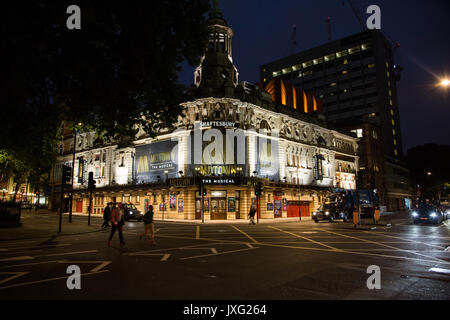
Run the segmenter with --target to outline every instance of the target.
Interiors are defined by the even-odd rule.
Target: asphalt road
[[[95,217],[87,227],[87,217],[76,217],[70,225],[64,217],[62,234],[57,234],[58,218],[56,214],[42,213],[23,213],[23,228],[0,230],[0,299],[161,299],[165,300],[228,299],[234,300],[369,299],[450,299],[450,219],[440,225],[414,225],[404,216],[396,217],[392,226],[362,226],[355,229],[351,222],[322,223],[304,222],[267,223],[254,226],[240,223],[212,224],[197,224],[156,222],[156,243],[151,246],[147,238],[140,240],[138,235],[144,227],[141,223],[130,222],[124,227],[125,247],[121,249],[117,233],[111,247],[106,246],[109,230],[100,230],[101,221]],[[81,289],[69,290],[66,285],[69,265],[78,265],[81,271]],[[367,268],[373,265],[380,267],[381,288],[369,290],[366,284],[369,276]]]

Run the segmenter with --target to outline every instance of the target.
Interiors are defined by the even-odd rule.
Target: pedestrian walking
[[[144,232],[139,235],[139,238],[142,239],[142,237],[147,235],[148,232],[150,232],[150,236],[149,234],[150,239],[150,243],[151,245],[154,244],[154,231],[153,216],[154,214],[152,205],[150,205],[147,212],[144,215],[143,220],[145,229]]]
[[[249,225],[250,224],[255,225],[254,218],[256,213],[256,209],[252,206],[248,215],[250,219]]]
[[[111,207],[112,203],[110,201],[105,208],[103,213],[104,223],[102,224],[102,228],[105,227],[109,227],[109,221],[111,217]]]
[[[112,227],[110,236],[108,242],[108,246],[111,246],[111,241],[116,231],[117,229],[119,233],[120,245],[123,247],[125,244],[123,237],[122,228],[125,223],[124,222],[124,211],[121,203],[119,203],[117,208],[116,205],[114,205],[111,212],[111,219]]]

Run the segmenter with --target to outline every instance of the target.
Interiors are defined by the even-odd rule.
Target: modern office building
[[[262,65],[260,69],[261,81],[266,88],[274,78],[280,77],[283,81],[311,93],[323,101],[323,111],[331,125],[344,128],[359,126],[351,130],[362,130],[366,123],[376,126],[381,130],[381,137],[383,142],[385,167],[384,171],[387,189],[387,196],[383,203],[393,210],[402,208],[413,195],[410,174],[403,161],[401,132],[400,127],[399,105],[397,94],[396,82],[399,78],[399,68],[394,61],[392,46],[379,30],[369,30],[288,56],[284,58]],[[366,163],[374,160],[366,159]],[[392,175],[393,170],[396,174]]]
[[[312,213],[334,189],[355,190],[358,163],[356,138],[328,128],[317,110],[317,101],[310,95],[302,107],[294,108],[274,102],[272,96],[257,86],[244,82],[238,83],[238,72],[232,61],[231,50],[231,40],[233,33],[220,12],[213,10],[207,23],[210,32],[209,43],[200,65],[195,71],[194,80],[196,87],[191,100],[181,104],[183,111],[173,129],[162,129],[153,139],[141,129],[133,141],[123,144],[117,141],[100,142],[93,132],[78,133],[75,146],[73,133],[68,130],[61,144],[61,154],[53,171],[53,195],[51,199],[53,209],[59,206],[62,165],[72,166],[73,152],[75,147],[74,180],[74,200],[72,206],[73,212],[86,212],[89,201],[88,173],[92,172],[97,186],[93,194],[92,214],[101,214],[107,202],[131,201],[143,212],[152,204],[157,218],[166,218],[186,220],[246,219],[251,206],[257,207],[259,218],[298,217],[310,217]],[[260,195],[255,190],[259,184],[263,188]]]

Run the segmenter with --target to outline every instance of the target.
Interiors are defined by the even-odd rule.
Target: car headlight
[[[328,216],[330,213],[328,212],[324,213]]]
[[[317,215],[317,212],[313,212],[313,215]]]
[[[434,212],[430,214],[430,217],[435,218],[437,217],[437,214]]]
[[[134,212],[130,211],[128,212],[131,214]]]
[[[414,217],[418,217],[418,213],[416,212],[412,212],[412,216]]]

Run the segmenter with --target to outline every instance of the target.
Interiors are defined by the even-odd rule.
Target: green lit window
[[[282,73],[284,74],[292,72],[292,70],[289,66],[289,68],[282,69]]]
[[[393,102],[390,98],[390,105],[393,106]]]
[[[361,50],[365,51],[366,50],[370,49],[371,47],[372,46],[368,43],[363,44],[361,46]]]
[[[387,73],[387,77],[390,77],[390,74],[388,70]]]
[[[303,68],[305,68],[309,67],[313,65],[313,61],[312,60],[304,63],[302,63]]]
[[[281,71],[275,71],[277,72],[273,72],[272,76],[273,74],[273,77],[277,77],[277,76],[281,75]]]
[[[397,145],[397,142],[395,138],[393,141],[394,145]]]
[[[361,48],[360,46],[355,46],[357,47],[351,48],[348,50],[350,55],[351,54],[352,54],[360,52]]]
[[[398,156],[398,150],[394,150],[395,157],[396,156]]]
[[[394,113],[394,112],[391,108],[390,112],[393,117]]]
[[[331,61],[335,59],[335,54],[330,54],[332,55],[325,56],[324,59],[326,61]]]
[[[337,84],[338,83],[334,82],[329,85],[332,87],[333,87],[337,85]]]
[[[394,128],[393,131],[393,135],[396,135],[396,132]]]
[[[292,70],[295,71],[300,70],[301,69],[301,65],[300,64],[298,65],[292,66]]]
[[[347,50],[344,50],[336,53],[337,58],[338,58],[342,57],[347,56]]]
[[[315,59],[313,60],[313,64],[316,65],[324,62],[324,60],[322,56],[321,58]]]

